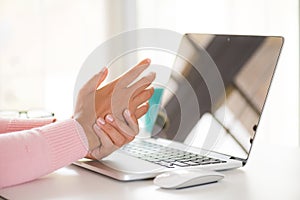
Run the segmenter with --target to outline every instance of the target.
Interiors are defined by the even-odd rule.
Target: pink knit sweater
[[[71,119],[60,122],[52,123],[54,119],[32,120],[26,120],[22,119],[10,120],[0,118],[0,188],[6,187],[30,181],[47,174],[57,169],[67,165],[85,156],[88,151],[88,142],[83,129],[79,123],[75,120]]]

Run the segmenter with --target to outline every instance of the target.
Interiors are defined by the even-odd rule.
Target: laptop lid
[[[148,123],[147,130],[153,138],[162,138],[184,143],[191,146],[228,155],[235,159],[240,160],[245,164],[249,155],[270,86],[277,62],[283,43],[283,37],[263,36],[223,35],[201,34],[188,33],[184,35],[171,70],[170,75],[166,75],[166,84],[155,86],[155,92],[150,102],[150,109],[146,116]]]

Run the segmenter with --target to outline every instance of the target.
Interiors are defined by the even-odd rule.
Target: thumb
[[[100,72],[96,74],[82,87],[83,91],[85,91],[87,93],[94,92],[105,79],[107,77],[108,71],[106,67],[104,67]]]

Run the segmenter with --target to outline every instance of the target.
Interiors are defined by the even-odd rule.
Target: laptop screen
[[[155,123],[151,129],[152,137],[157,138],[164,138],[185,143],[192,146],[221,153],[243,159],[247,158],[250,151],[252,142],[255,136],[257,126],[259,122],[278,58],[280,53],[283,42],[283,37],[258,36],[222,35],[200,34],[185,34],[182,40],[171,72],[167,82],[163,87],[156,87],[155,92],[150,102],[151,107],[148,113],[152,113],[156,116]],[[157,107],[152,105],[160,105]]]

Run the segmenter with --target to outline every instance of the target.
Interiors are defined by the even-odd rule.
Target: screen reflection
[[[283,42],[283,38],[279,37],[252,36],[196,34],[185,34],[183,38],[168,82],[164,88],[160,102],[160,107],[154,128],[152,130],[152,136],[158,138],[165,138],[170,139],[190,145],[214,151],[244,159],[248,156],[258,123],[260,118]],[[214,66],[216,67],[222,80],[223,88],[214,85],[216,77],[214,73],[206,72]],[[214,97],[212,99],[212,89]]]

